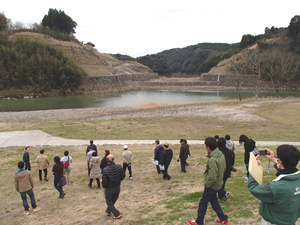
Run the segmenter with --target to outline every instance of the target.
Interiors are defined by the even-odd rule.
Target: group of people
[[[125,173],[127,168],[129,172],[129,179],[132,179],[132,175],[131,164],[133,159],[132,152],[128,150],[128,146],[126,145],[123,146],[124,152],[122,153],[123,163],[123,168],[119,165],[114,163],[114,157],[109,150],[104,150],[104,156],[101,161],[98,155],[97,147],[93,144],[93,140],[91,140],[86,152],[87,157],[88,173],[90,180],[88,187],[92,188],[93,179],[96,179],[98,186],[97,188],[101,189],[100,182],[100,177],[102,174],[102,185],[105,190],[105,196],[107,207],[105,211],[108,218],[112,214],[114,215],[113,219],[121,219],[122,217],[121,213],[116,209],[115,204],[118,198],[120,193],[120,188],[121,182],[125,177]]]
[[[281,145],[276,150],[276,155],[270,149],[264,149],[268,152],[264,156],[274,163],[277,178],[270,183],[264,185],[260,185],[249,172],[249,162],[250,154],[254,154],[258,165],[260,165],[259,152],[256,148],[254,141],[245,135],[241,135],[239,139],[240,144],[244,143],[245,153],[244,161],[247,171],[247,175],[245,180],[248,185],[248,189],[250,193],[261,201],[259,212],[262,217],[262,225],[294,225],[300,216],[300,171],[296,168],[300,158],[300,153],[298,149],[291,145]],[[204,218],[207,210],[207,206],[209,202],[219,218],[215,223],[222,224],[229,224],[227,215],[225,215],[218,201],[217,195],[224,194],[224,192],[226,197],[225,186],[226,180],[230,175],[230,171],[233,171],[233,158],[226,144],[226,139],[217,137],[209,137],[205,139],[205,146],[208,153],[208,159],[204,176],[204,182],[205,188],[201,199],[199,203],[197,219],[187,221],[191,225],[200,225],[204,224]]]
[[[276,150],[276,155],[273,151],[266,149],[267,153],[266,157],[274,163],[277,178],[270,183],[261,186],[254,178],[249,171],[249,163],[250,153],[255,155],[257,163],[261,164],[259,157],[259,152],[256,148],[255,141],[242,134],[239,139],[240,144],[244,143],[245,152],[244,161],[247,172],[246,179],[250,193],[261,201],[259,212],[262,217],[262,225],[283,224],[294,224],[300,216],[300,171],[296,168],[300,158],[300,153],[298,149],[291,145],[281,145]],[[197,219],[188,221],[189,224],[194,225],[204,224],[204,219],[207,209],[208,203],[210,202],[219,219],[215,221],[219,224],[229,224],[228,217],[223,211],[218,201],[218,198],[224,201],[231,195],[225,191],[225,186],[227,179],[231,176],[231,172],[236,170],[233,165],[235,160],[234,151],[236,149],[228,134],[224,138],[216,137],[207,137],[204,142],[208,159],[204,176],[204,191],[198,207]],[[109,150],[105,150],[105,155],[101,161],[94,147],[90,147],[93,143],[88,147],[87,156],[91,153],[91,156],[88,162],[90,180],[89,187],[92,188],[92,180],[96,179],[100,189],[99,173],[102,174],[102,185],[105,190],[105,197],[107,205],[106,213],[108,217],[113,214],[115,219],[121,219],[122,215],[114,206],[120,194],[120,185],[125,176],[126,168],[129,172],[129,178],[132,179],[132,172],[131,168],[132,158],[132,152],[128,150],[128,145],[123,146],[124,152],[122,153],[123,161],[123,168],[119,165],[115,164],[114,157]],[[29,195],[33,212],[40,209],[36,204],[33,191],[32,190],[34,186],[32,176],[30,172],[29,150],[26,146],[23,158],[18,164],[19,171],[15,175],[15,184],[16,190],[20,193],[25,211],[24,214],[29,214],[29,207],[26,196]],[[73,160],[68,151],[64,151],[64,157],[55,156],[52,171],[54,175],[54,186],[60,193],[59,198],[64,198],[65,194],[59,181],[64,174],[67,176],[67,182],[70,183],[70,171]],[[157,170],[158,174],[163,173],[163,178],[167,180],[172,179],[168,172],[168,168],[173,157],[173,152],[168,143],[161,145],[157,139],[154,159],[158,161]],[[42,172],[44,172],[44,180],[48,182],[47,173],[47,168],[49,165],[49,159],[45,154],[45,150],[41,149],[36,161],[38,165],[40,182],[42,179]],[[181,139],[180,153],[178,158],[181,162],[181,171],[185,173],[186,160],[190,154],[188,145],[186,140]],[[97,167],[98,174],[94,176],[93,167]]]
[[[29,147],[25,147],[25,151],[23,155],[23,161],[20,161],[18,164],[19,171],[15,173],[14,179],[16,191],[20,193],[24,208],[25,209],[24,214],[27,215],[29,214],[29,206],[27,200],[27,194],[30,198],[30,200],[33,211],[36,211],[40,209],[36,204],[34,195],[33,190],[34,185],[32,176],[30,170],[31,170],[30,159]],[[63,192],[63,188],[60,183],[61,177],[65,174],[67,183],[71,183],[70,178],[71,164],[73,160],[68,151],[64,151],[64,156],[60,159],[59,155],[54,157],[54,164],[52,170],[54,177],[54,186],[58,191],[60,193],[59,198],[64,198],[66,192]],[[44,171],[44,179],[47,183],[48,179],[47,177],[48,173],[48,167],[50,164],[49,158],[45,154],[45,150],[41,149],[40,154],[36,159],[37,167],[39,171],[39,180],[42,181],[42,174]]]
[[[154,159],[157,164],[156,166],[157,170],[158,175],[159,174],[163,173],[163,179],[169,180],[172,178],[171,177],[168,173],[168,168],[172,160],[173,156],[173,150],[169,148],[169,144],[167,143],[162,144],[164,145],[160,145],[160,141],[159,140],[155,140],[156,147],[154,151]],[[190,155],[189,145],[187,144],[187,140],[185,139],[180,139],[180,143],[181,145],[179,154],[178,159],[177,161],[180,162],[181,168],[181,172],[187,173],[186,172],[186,166],[188,166],[187,160]]]

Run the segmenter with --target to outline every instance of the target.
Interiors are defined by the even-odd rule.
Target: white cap
[[[126,145],[125,144],[123,148],[125,149],[128,149],[128,146]]]

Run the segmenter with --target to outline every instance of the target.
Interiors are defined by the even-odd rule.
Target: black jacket
[[[161,165],[168,166],[170,164],[173,157],[173,153],[172,149],[164,149],[162,152],[160,159],[160,161],[159,161]]]
[[[101,175],[103,170],[108,164],[106,156],[104,156],[101,161],[100,167],[101,169]]]
[[[225,147],[219,147],[219,149],[224,155],[226,163],[226,168],[224,173],[224,177],[225,177],[229,178],[231,175],[231,168],[233,165],[233,160],[232,153],[229,149],[224,146]]]
[[[25,151],[23,157],[23,161],[27,166],[30,162],[29,152]]]
[[[96,151],[98,154],[97,150],[97,146],[93,144],[91,145],[89,145],[86,150],[86,155],[89,151],[89,147],[92,146],[92,149]]]
[[[103,169],[102,181],[102,184],[103,188],[110,188],[119,187],[121,183],[121,182],[125,177],[124,171],[121,165],[113,163],[109,164]]]
[[[250,139],[245,135],[244,134],[240,136],[239,141],[240,143],[244,142],[244,147],[245,151],[244,158],[244,163],[248,165],[249,163],[249,153],[253,151],[254,149],[255,147],[256,149],[256,144],[254,140]]]
[[[161,145],[157,145],[155,149],[155,154],[154,159],[160,161],[160,156],[161,158],[162,151],[164,151],[164,147]]]

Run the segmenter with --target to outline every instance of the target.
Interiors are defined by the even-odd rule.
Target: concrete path
[[[89,144],[89,140],[67,139],[54,136],[46,133],[39,130],[30,130],[28,131],[18,131],[4,132],[0,132],[0,147],[23,146],[21,147],[28,146],[86,146]],[[132,145],[149,145],[154,144],[154,140],[94,140],[94,143],[99,146],[104,145],[125,145],[123,144]],[[300,142],[286,142],[264,141],[256,141],[256,145],[266,146],[269,145],[273,145],[278,146],[282,144],[290,144],[300,146]],[[189,145],[204,144],[204,140],[188,140]],[[179,144],[179,140],[159,140],[163,143],[167,142],[170,144]],[[239,145],[238,141],[234,141],[236,145]]]

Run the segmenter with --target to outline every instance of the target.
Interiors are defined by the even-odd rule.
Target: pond
[[[237,93],[234,89],[230,91],[135,91],[122,93],[100,94],[75,95],[39,98],[22,99],[12,100],[0,100],[0,111],[22,111],[37,110],[54,109],[77,108],[100,107],[115,107],[139,105],[151,102],[162,103],[181,103],[196,102],[211,101],[231,99],[237,98]],[[276,96],[275,91],[271,90],[261,90],[259,97]],[[253,94],[251,90],[242,90],[241,95],[242,99],[245,98],[253,97]],[[300,91],[298,90],[288,91],[288,96],[300,97]]]

